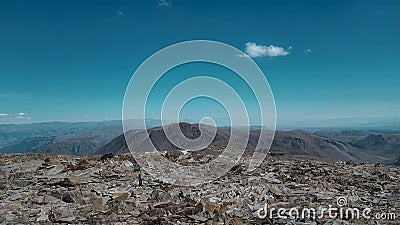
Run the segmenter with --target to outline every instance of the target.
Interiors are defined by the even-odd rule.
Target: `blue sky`
[[[83,121],[120,119],[124,92],[132,74],[142,61],[155,52],[174,43],[196,39],[206,39],[224,42],[247,52],[265,73],[273,91],[277,107],[278,122],[285,125],[300,124],[307,126],[307,122],[329,120],[334,121],[339,118],[355,118],[364,122],[383,121],[399,121],[400,116],[400,68],[398,52],[400,52],[400,31],[398,27],[400,2],[395,0],[391,1],[344,0],[326,1],[163,1],[17,1],[1,1],[0,9],[0,123],[25,123],[47,121]],[[275,49],[267,50],[263,47],[272,45]]]

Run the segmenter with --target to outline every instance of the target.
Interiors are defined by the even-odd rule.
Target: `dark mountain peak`
[[[366,149],[384,148],[386,147],[388,143],[384,137],[380,134],[369,134],[368,136],[364,138],[354,142],[354,146]]]
[[[199,124],[192,124],[185,122],[180,122],[179,125],[181,127],[196,126],[197,125],[198,127]]]
[[[199,124],[192,124],[185,122],[181,122],[179,123],[173,123],[166,125],[162,126],[158,126],[148,129],[148,132],[157,131],[165,129],[175,128],[175,127],[179,126],[180,129],[199,129]]]
[[[382,142],[386,142],[383,136],[384,135],[378,134],[370,134],[364,139],[366,140],[375,141]]]
[[[181,150],[177,147],[170,141],[164,131],[170,132],[169,136],[176,140],[180,139],[178,133],[182,133],[186,138],[194,140],[200,137],[202,133],[201,131],[204,131],[206,136],[209,136],[214,133],[212,131],[218,128],[209,125],[201,124],[191,124],[184,122],[179,123],[174,123],[162,126],[153,127],[147,130],[143,130],[129,131],[122,135],[116,138],[112,141],[100,149],[97,153],[98,154],[112,153],[116,155],[117,154],[126,153],[130,151],[126,143],[127,139],[131,146],[135,146],[134,151],[138,151],[138,152],[150,150],[144,141],[147,134],[156,149],[164,151]],[[218,130],[213,142],[220,141],[229,140],[229,136],[225,137],[225,133],[219,133]]]
[[[170,131],[178,128],[178,125],[180,130],[184,135],[184,136],[190,139],[195,139],[199,138],[201,134],[200,125],[200,124],[192,124],[185,122],[181,122],[179,123],[173,123],[168,125],[160,126],[148,129],[148,133],[151,138],[158,133],[162,133],[166,130],[170,130]],[[212,128],[211,126],[207,125],[201,124],[201,126],[205,127]]]

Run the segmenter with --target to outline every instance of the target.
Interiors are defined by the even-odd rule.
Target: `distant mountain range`
[[[396,130],[345,130],[343,131],[326,131],[316,132],[317,135],[347,143],[348,146],[356,149],[358,153],[362,155],[367,156],[367,158],[363,158],[363,161],[381,162],[382,161],[390,161],[400,156],[400,131]]]
[[[120,120],[114,120],[112,121],[88,122],[78,122],[74,123],[64,122],[51,122],[15,125],[16,124],[0,124],[0,152],[5,153],[21,153],[26,152],[47,153],[66,154],[81,155],[92,154],[116,137],[123,133],[122,124]],[[143,128],[143,121],[139,120],[129,120],[129,125],[135,128]],[[154,120],[150,119],[145,121],[148,127],[153,127],[161,124],[160,120]]]
[[[82,122],[76,123],[56,122],[29,124],[15,125],[0,125],[0,152],[6,153],[29,152],[47,153],[68,154],[81,155],[94,153],[96,151],[102,146],[110,141],[114,138],[122,133],[121,121],[105,121],[101,122]]]
[[[104,121],[102,122],[90,122],[74,123],[56,122],[19,125],[0,125],[0,152],[5,153],[30,152],[80,155],[113,153],[118,154],[129,152],[122,129],[121,121]],[[276,131],[270,154],[274,155],[307,156],[330,160],[378,162],[400,165],[400,130],[334,130],[319,131],[312,133],[301,130],[292,131]],[[180,150],[166,138],[159,120],[147,120],[148,127],[154,127],[147,130],[140,126],[142,122],[138,121],[131,121],[132,126],[141,129],[134,129],[126,133],[127,139],[134,142],[138,152],[145,150],[145,145],[138,142],[147,132],[156,147],[165,151]],[[227,145],[230,137],[230,127],[217,128],[217,133],[209,147],[202,150],[208,153],[217,153]],[[201,132],[198,124],[180,123],[180,128],[185,136],[190,139],[198,138]],[[254,151],[259,136],[260,128],[252,127],[247,145],[246,154]]]
[[[384,136],[358,131],[353,132],[348,131],[347,135],[354,137],[355,134],[360,135],[348,142],[339,140],[341,138],[332,138],[320,136],[316,132],[315,134],[300,130],[292,131],[276,131],[274,140],[270,150],[270,154],[287,155],[294,156],[296,155],[317,157],[322,159],[348,161],[348,160],[359,161],[387,163],[400,155],[400,152],[398,134],[389,134]],[[137,130],[126,133],[127,140],[138,141],[147,132],[153,144],[158,149],[166,150],[164,151],[180,150],[168,140],[164,132],[162,127],[157,127],[146,130]],[[107,153],[120,154],[129,152],[124,135],[120,135],[100,149],[96,154],[103,154]],[[230,128],[218,128],[216,135],[209,148],[203,150],[210,151],[223,149],[228,143],[230,136]],[[199,124],[180,123],[179,125],[183,134],[187,137],[192,139],[196,138],[200,135]],[[247,147],[247,152],[255,151],[254,150],[258,140],[260,130],[251,130]],[[140,150],[133,150],[136,152],[142,150],[143,146],[139,142],[134,145]],[[340,135],[345,135],[346,133]]]

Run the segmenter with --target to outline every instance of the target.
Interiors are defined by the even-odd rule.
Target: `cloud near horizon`
[[[289,54],[291,54],[282,47],[280,47],[272,45],[267,46],[259,45],[253,42],[249,42],[247,43],[246,44],[246,49],[245,51],[248,56],[252,58],[259,57],[263,57],[267,56],[271,57],[280,56],[285,56]]]
[[[16,119],[20,120],[27,119],[31,119],[30,115],[29,117],[25,112],[19,112],[21,113],[14,114],[4,113],[0,113],[0,117],[1,119],[5,119],[9,120]]]
[[[16,119],[31,119],[31,117],[27,116],[28,115],[24,112],[20,112],[20,114],[19,112],[15,118]]]

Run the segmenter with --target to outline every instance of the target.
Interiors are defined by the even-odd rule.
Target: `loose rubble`
[[[244,159],[226,174],[213,182],[193,187],[181,187],[168,184],[152,177],[139,168],[133,156],[129,154],[114,156],[85,156],[79,157],[62,155],[28,154],[0,154],[0,223],[8,224],[49,223],[84,224],[101,224],[105,223],[122,224],[295,224],[400,224],[400,168],[375,164],[366,164],[351,162],[327,162],[304,158],[268,157],[259,168],[251,172],[247,171],[246,163],[248,159]],[[306,207],[319,210],[323,207],[338,207],[338,197],[345,198],[347,207],[371,208],[373,213],[394,213],[397,217],[389,220],[370,218],[332,218],[326,217],[313,219],[291,218],[281,218],[275,213],[271,217],[260,218],[258,212],[267,203],[269,207],[296,208],[300,209]],[[176,153],[167,153],[168,158],[184,165],[194,161],[207,162],[214,156]]]

